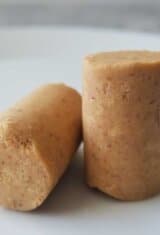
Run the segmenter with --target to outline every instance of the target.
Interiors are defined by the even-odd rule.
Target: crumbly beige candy
[[[124,200],[138,200],[147,198],[160,192],[160,52],[138,51],[115,52],[101,53],[85,57],[84,66],[83,95],[83,118],[85,151],[85,162],[87,182],[90,187],[96,188],[116,198]]]
[[[50,84],[39,88],[0,116],[0,204],[5,207],[12,209],[23,211],[27,211],[32,210],[40,206],[54,188],[70,163],[72,157],[80,143],[81,139],[81,97],[76,91],[62,84]]]

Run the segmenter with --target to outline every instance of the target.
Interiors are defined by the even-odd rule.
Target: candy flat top
[[[160,52],[146,51],[148,50],[143,51],[139,50],[131,51],[127,50],[129,51],[106,52],[98,53],[89,55],[85,58],[86,62],[94,66],[117,65],[115,64],[130,64],[141,63],[145,64],[152,63],[160,63]]]

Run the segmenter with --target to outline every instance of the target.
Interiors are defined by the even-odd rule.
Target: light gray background
[[[15,26],[19,25],[24,26],[43,25],[65,25],[101,27],[110,28],[127,29],[137,31],[160,32],[160,1],[156,0],[0,0],[0,26]]]

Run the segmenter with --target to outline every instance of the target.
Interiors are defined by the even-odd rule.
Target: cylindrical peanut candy
[[[90,187],[96,188],[116,198],[124,200],[138,200],[146,198],[160,192],[160,52],[138,51],[124,51],[116,52],[101,53],[85,57],[84,66],[83,95],[83,118],[85,150],[85,163],[87,182]]]
[[[24,211],[32,210],[39,207],[56,185],[71,161],[72,157],[80,143],[81,139],[81,97],[76,91],[62,84],[49,84],[41,87],[18,103],[0,116],[0,204],[5,207],[12,209]]]

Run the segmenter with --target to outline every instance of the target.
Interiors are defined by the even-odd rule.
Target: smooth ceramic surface
[[[160,38],[156,36],[113,31],[101,31],[82,29],[77,30],[71,29],[42,29],[12,29],[12,31],[5,29],[0,29],[0,111],[4,110],[11,104],[34,88],[41,84],[52,82],[64,82],[72,86],[81,91],[82,63],[82,58],[87,54],[93,52],[107,50],[134,49],[148,49],[159,50],[160,46],[159,42]],[[160,234],[160,196],[141,202],[121,202],[110,198],[99,192],[90,189],[84,184],[83,175],[83,154],[81,149],[76,156],[71,166],[65,176],[55,190],[41,208],[31,213],[20,213],[0,208],[0,234],[11,235],[49,235],[53,234],[60,235],[68,235],[72,234],[77,235],[107,235],[132,235],[139,234],[141,235]]]

